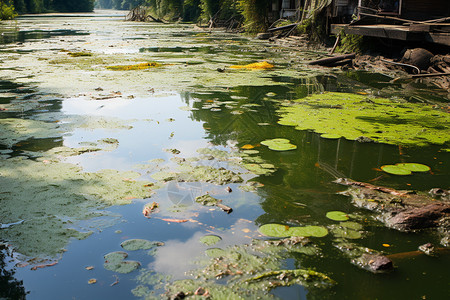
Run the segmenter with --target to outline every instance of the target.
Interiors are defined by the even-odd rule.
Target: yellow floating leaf
[[[98,281],[97,280],[93,278],[94,279],[89,279],[88,284],[94,284]]]
[[[95,268],[93,266],[89,266],[84,269],[88,270],[92,270]]]
[[[241,230],[245,233],[247,233],[251,232],[251,230],[246,228]]]
[[[382,244],[383,247],[390,247],[392,245],[388,244]]]
[[[249,69],[254,70],[267,69],[271,69],[275,66],[265,61],[262,62],[254,63],[246,65],[236,65],[230,66],[230,68],[237,69]]]
[[[111,66],[107,66],[107,69],[117,71],[118,71],[139,70],[151,68],[161,67],[162,65],[156,62],[150,62],[146,63],[142,63],[133,65],[123,65]]]
[[[243,146],[240,148],[247,150],[252,149],[255,147],[253,145],[247,144]]]

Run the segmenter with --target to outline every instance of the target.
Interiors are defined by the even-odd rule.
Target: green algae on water
[[[136,172],[127,172],[112,170],[104,170],[97,172],[85,172],[78,166],[71,164],[58,162],[50,153],[43,153],[42,157],[32,160],[21,157],[0,160],[2,195],[2,204],[0,208],[3,223],[12,223],[21,220],[26,220],[22,223],[12,226],[6,230],[0,230],[0,239],[6,240],[15,245],[18,252],[28,256],[55,256],[66,246],[70,238],[85,238],[87,234],[71,228],[79,221],[107,215],[107,213],[98,211],[99,208],[112,205],[129,204],[133,198],[149,198],[153,192],[149,186],[150,182],[144,181],[139,181],[140,174]]]
[[[129,251],[143,250],[147,250],[160,246],[164,245],[165,244],[161,242],[157,242],[141,239],[131,239],[125,241],[121,243],[121,247],[126,250]]]
[[[121,65],[111,66],[107,66],[107,69],[117,71],[122,71],[137,70],[141,70],[145,69],[161,67],[163,65],[162,64],[155,62],[150,62],[146,63],[143,63],[131,65]]]
[[[325,274],[316,271],[305,269],[285,270],[283,261],[289,250],[280,242],[278,246],[267,241],[254,240],[251,244],[230,246],[225,249],[218,249],[217,253],[212,253],[211,257],[198,262],[201,267],[197,270],[193,270],[188,274],[197,279],[178,280],[165,286],[169,297],[181,292],[185,294],[193,294],[200,286],[207,291],[212,299],[276,299],[269,291],[280,286],[289,286],[296,284],[312,288],[328,288],[336,283]],[[309,242],[300,237],[298,248],[303,246]]]
[[[330,92],[321,94],[317,94],[296,100],[294,105],[280,108],[279,112],[281,117],[278,123],[282,125],[294,126],[299,130],[313,130],[319,133],[338,135],[350,140],[356,140],[361,137],[381,143],[423,146],[429,144],[444,144],[450,141],[450,119],[448,113],[435,109],[430,105],[425,104],[409,103],[405,101],[382,98],[377,98],[347,93]]]

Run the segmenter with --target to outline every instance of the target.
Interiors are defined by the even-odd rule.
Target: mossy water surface
[[[294,126],[299,130],[312,130],[318,133],[334,134],[350,140],[355,140],[366,137],[379,143],[422,146],[430,144],[447,144],[450,140],[450,118],[449,113],[431,105],[412,103],[399,99],[387,99],[347,93],[329,93],[315,94],[295,101],[292,106],[280,108],[281,119],[277,122],[282,125]]]

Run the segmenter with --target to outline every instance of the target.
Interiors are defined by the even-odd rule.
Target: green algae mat
[[[347,93],[329,92],[330,93],[317,94],[296,100],[293,105],[281,108],[279,112],[281,117],[278,123],[282,125],[294,126],[299,130],[311,130],[323,134],[331,134],[351,140],[357,140],[362,139],[366,141],[372,140],[381,143],[400,145],[423,146],[430,144],[444,144],[450,142],[450,116],[448,112],[423,103],[409,103],[399,99],[393,100],[382,98],[377,98]]]

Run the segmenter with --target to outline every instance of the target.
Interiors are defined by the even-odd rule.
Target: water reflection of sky
[[[130,129],[89,129],[77,128],[71,134],[64,137],[64,144],[69,147],[80,147],[80,142],[93,142],[105,138],[116,138],[119,142],[119,147],[115,150],[110,152],[92,153],[70,158],[70,162],[77,163],[84,167],[87,172],[113,166],[123,170],[128,169],[137,163],[142,163],[155,158],[169,159],[172,155],[162,149],[177,149],[181,151],[180,156],[187,157],[196,155],[196,149],[208,146],[208,142],[203,139],[204,133],[202,122],[195,121],[190,118],[190,112],[178,108],[186,106],[179,94],[167,94],[156,97],[137,98],[131,99],[117,98],[105,100],[91,100],[85,97],[67,99],[63,103],[62,111],[68,115],[82,115],[86,116],[119,118],[134,127]]]

